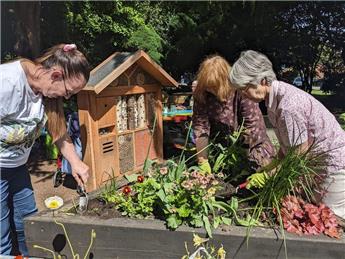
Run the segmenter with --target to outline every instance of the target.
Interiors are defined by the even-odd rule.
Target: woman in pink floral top
[[[258,104],[245,97],[242,96],[230,86],[229,77],[230,66],[226,60],[219,56],[214,56],[206,58],[200,66],[197,77],[197,86],[194,92],[193,121],[193,127],[198,155],[199,164],[207,162],[208,153],[206,148],[210,140],[218,134],[220,142],[225,137],[231,134],[239,128],[243,120],[245,130],[243,137],[243,145],[248,152],[248,159],[252,163],[254,171],[255,170],[269,163],[275,154],[275,150],[266,133],[266,129],[262,114],[259,108]]]
[[[322,187],[326,192],[322,198],[322,201],[333,210],[336,215],[345,218],[345,132],[341,127],[334,116],[318,101],[314,97],[292,85],[276,80],[276,76],[272,68],[272,64],[266,56],[260,53],[250,50],[243,53],[240,58],[236,61],[230,73],[230,80],[233,86],[241,90],[241,93],[256,102],[265,100],[268,112],[269,119],[273,126],[281,147],[279,151],[279,155],[285,155],[288,148],[293,146],[297,147],[299,151],[304,151],[313,145],[313,151],[319,154],[327,154],[327,161],[323,172],[325,176]]]

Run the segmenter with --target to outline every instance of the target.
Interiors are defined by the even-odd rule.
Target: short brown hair
[[[230,84],[229,77],[229,73],[231,68],[228,62],[222,57],[218,55],[214,55],[206,58],[201,64],[198,71],[197,78],[197,86],[194,93],[195,98],[201,103],[205,103],[205,95],[208,89],[212,89],[218,99],[223,102],[227,100],[233,91]]]

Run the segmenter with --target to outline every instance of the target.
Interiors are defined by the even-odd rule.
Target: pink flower
[[[183,181],[181,184],[182,187],[188,190],[191,190],[193,187],[193,182],[190,180],[185,180],[187,181]]]
[[[160,168],[160,174],[162,175],[166,175],[168,172],[168,168],[167,167],[164,167]]]
[[[321,203],[319,206],[309,203],[305,203],[302,199],[292,196],[287,196],[282,199],[282,205],[281,212],[284,228],[289,232],[300,234],[303,233],[307,235],[317,235],[321,233],[324,233],[329,236],[338,238],[340,234],[338,227],[337,221],[333,212],[328,207]]]
[[[193,171],[191,174],[192,177],[194,178],[198,178],[200,175],[197,171]]]
[[[325,230],[325,234],[331,237],[336,238],[340,238],[340,234],[339,230],[335,227],[331,227],[331,228]]]

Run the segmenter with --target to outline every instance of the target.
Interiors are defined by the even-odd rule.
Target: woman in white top
[[[46,51],[42,56],[34,61],[23,59],[0,65],[1,84],[0,93],[0,163],[1,175],[0,179],[1,209],[1,219],[0,255],[10,255],[13,246],[13,242],[17,242],[21,254],[28,255],[25,239],[23,223],[23,218],[37,211],[29,174],[26,165],[32,146],[46,122],[48,130],[63,155],[71,164],[74,177],[81,187],[85,184],[89,176],[89,167],[80,160],[66,131],[65,120],[63,110],[63,97],[67,99],[81,90],[86,84],[89,78],[90,71],[88,62],[84,55],[80,52],[74,44],[59,44]],[[15,234],[15,240],[11,239],[10,232]]]

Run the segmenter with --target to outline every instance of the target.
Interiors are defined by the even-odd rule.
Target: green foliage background
[[[267,2],[187,1],[115,1],[41,1],[40,23],[41,50],[61,42],[74,42],[86,53],[92,64],[96,65],[115,51],[133,51],[137,49],[143,49],[177,79],[185,72],[195,73],[201,61],[208,55],[218,53],[233,63],[243,50],[254,49],[265,53],[271,59],[280,78],[291,82],[297,75],[302,76],[303,88],[308,89],[312,84],[311,80],[315,75],[315,67],[321,64],[327,79],[326,90],[335,91],[340,94],[344,93],[344,83],[338,75],[345,72],[345,2]],[[15,11],[3,8],[2,17],[8,21],[6,26],[2,25],[2,31],[7,34],[14,29]],[[10,42],[14,41],[12,37],[2,37],[2,56],[13,56]],[[291,73],[284,73],[285,68],[293,68]]]

